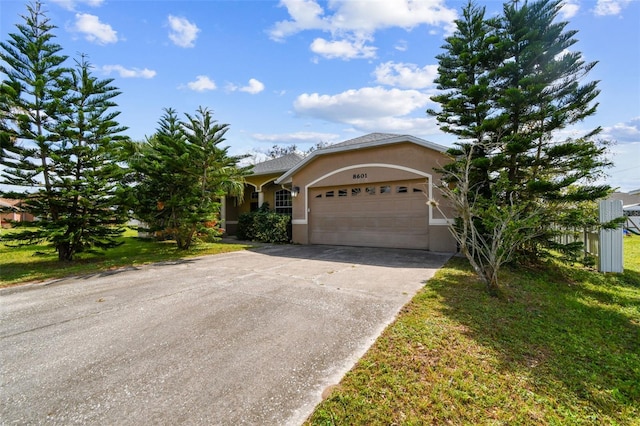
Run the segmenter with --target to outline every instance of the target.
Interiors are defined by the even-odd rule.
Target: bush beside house
[[[287,215],[281,214],[268,210],[268,206],[266,203],[256,211],[240,214],[238,221],[237,238],[241,240],[246,240],[270,243],[286,243],[290,241],[290,238],[288,230],[291,218]]]

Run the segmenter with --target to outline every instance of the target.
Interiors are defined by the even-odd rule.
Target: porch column
[[[221,226],[223,226],[226,220],[226,195],[221,197],[220,214],[220,220]]]
[[[258,191],[258,206],[259,208],[263,205],[264,201],[264,194],[261,189],[259,190]]]

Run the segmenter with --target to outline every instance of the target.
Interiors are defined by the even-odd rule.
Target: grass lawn
[[[367,353],[317,408],[306,424],[318,425],[523,424],[599,424],[640,425],[640,236],[625,238],[625,274],[605,274],[559,265],[549,265],[536,270],[526,269],[505,271],[501,278],[505,289],[505,299],[489,298],[464,259],[454,258],[432,279],[402,311]]]
[[[57,259],[57,253],[47,244],[35,246],[8,247],[0,242],[0,287],[31,281],[38,281],[52,279],[72,275],[82,275],[129,266],[135,266],[157,262],[175,260],[188,257],[215,254],[245,249],[250,246],[239,244],[213,243],[201,243],[186,251],[178,251],[173,241],[159,242],[136,238],[137,233],[129,228],[122,237],[123,244],[116,248],[95,254],[87,253],[82,253],[77,256],[77,260],[69,263],[60,263]],[[12,230],[2,230],[3,234]]]

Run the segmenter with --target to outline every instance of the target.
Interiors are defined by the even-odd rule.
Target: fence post
[[[613,229],[607,229],[601,228],[599,232],[599,272],[614,272],[623,273],[623,230],[621,225]],[[599,202],[599,219],[601,224],[607,223],[615,219],[623,216],[622,200],[604,200]]]

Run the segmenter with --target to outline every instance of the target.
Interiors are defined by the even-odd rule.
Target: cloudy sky
[[[152,134],[165,107],[192,114],[200,105],[213,110],[218,121],[231,124],[226,140],[233,154],[265,151],[273,145],[295,144],[304,150],[319,142],[338,142],[372,132],[409,134],[449,146],[454,139],[440,132],[434,120],[425,114],[425,110],[434,106],[429,97],[436,92],[433,82],[438,65],[435,58],[466,0],[356,0],[206,1],[52,0],[44,2],[59,42],[70,59],[86,53],[100,78],[113,78],[123,94],[118,97],[121,123],[129,127],[128,135],[139,141]],[[586,79],[600,81],[599,112],[572,131],[578,132],[603,126],[605,138],[616,141],[610,152],[616,167],[610,170],[609,184],[626,191],[640,188],[640,88],[640,0],[566,0],[562,18],[569,21],[569,29],[579,30],[574,50],[580,50],[587,61],[600,61]],[[0,38],[5,41],[25,12],[25,1],[1,0],[0,5]],[[502,1],[478,0],[492,14],[502,8]]]

